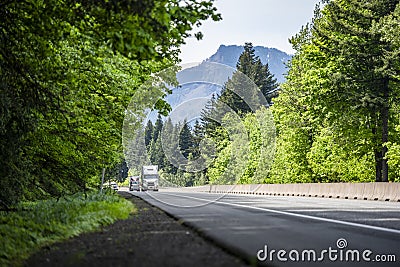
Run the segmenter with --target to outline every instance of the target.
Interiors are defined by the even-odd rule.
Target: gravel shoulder
[[[162,211],[139,198],[125,192],[118,192],[125,198],[133,202],[138,210],[137,214],[132,215],[126,220],[119,221],[96,232],[81,235],[61,243],[54,244],[41,250],[25,262],[24,266],[151,266],[205,266],[209,267],[218,266],[248,266],[246,263],[199,236],[196,232],[172,218]]]

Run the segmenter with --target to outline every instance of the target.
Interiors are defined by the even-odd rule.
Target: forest
[[[285,82],[279,85],[264,64],[256,57],[251,43],[246,43],[245,48],[237,63],[237,70],[224,85],[222,93],[214,97],[203,111],[201,119],[191,129],[189,124],[182,128],[186,139],[180,139],[178,148],[190,159],[200,158],[198,141],[209,138],[215,145],[213,160],[203,170],[196,172],[185,166],[177,169],[165,166],[162,150],[158,150],[156,134],[151,137],[153,143],[147,142],[151,162],[162,166],[164,179],[176,185],[187,186],[207,184],[264,183],[375,182],[400,182],[400,115],[399,110],[400,76],[400,1],[365,1],[347,0],[343,1],[324,1],[316,7],[312,21],[303,27],[290,41],[296,52],[289,64]],[[235,90],[248,87],[240,75],[248,77],[262,93],[268,104],[257,110],[252,109]],[[223,108],[226,104],[240,117],[239,121],[233,118],[232,113],[223,115]],[[240,138],[232,138],[234,128],[244,130]],[[146,128],[147,134],[153,132],[151,125]],[[221,120],[210,119],[220,116]]]
[[[400,180],[399,146],[400,142],[399,84],[400,72],[399,50],[400,8],[399,1],[325,1],[316,9],[313,20],[291,39],[291,43],[297,51],[290,63],[286,83],[282,84],[282,90],[279,96],[274,100],[275,104],[272,108],[278,133],[276,157],[272,171],[272,178],[284,182],[384,182]]]

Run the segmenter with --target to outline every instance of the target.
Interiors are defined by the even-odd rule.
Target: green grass
[[[124,219],[128,218],[129,214],[135,211],[133,204],[113,193],[107,194],[89,193],[87,199],[82,195],[76,195],[58,201],[54,199],[42,201],[21,203],[19,207],[19,211],[13,212],[0,212],[0,266],[10,266],[21,265],[30,255],[41,247],[47,245],[78,235],[82,233],[96,230],[103,226],[111,224],[119,219]]]

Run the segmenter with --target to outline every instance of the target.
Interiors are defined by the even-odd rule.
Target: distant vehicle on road
[[[135,191],[133,190],[140,191],[140,180],[139,176],[131,176],[130,178],[129,189],[131,191]]]
[[[144,191],[149,190],[158,191],[159,187],[158,186],[159,182],[158,165],[151,165],[147,166],[142,166],[141,174],[140,177],[142,189]]]
[[[107,182],[102,185],[102,189],[104,189],[118,191],[119,188],[117,183],[115,182],[109,182],[111,181]]]
[[[112,190],[117,191],[118,191],[118,184],[115,182],[111,182],[110,185]]]

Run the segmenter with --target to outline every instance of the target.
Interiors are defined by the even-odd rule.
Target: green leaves
[[[222,127],[218,128],[221,132],[224,129],[228,134],[225,139],[219,140],[215,140],[218,152],[212,165],[208,168],[207,173],[210,183],[215,184],[247,184],[251,183],[256,184],[270,181],[270,173],[275,154],[275,143],[276,139],[274,122],[270,109],[262,108],[253,113],[248,113],[243,118],[238,120],[238,118],[232,114],[228,114],[223,117]]]
[[[374,173],[376,181],[388,181],[388,172],[386,158],[386,142],[391,138],[398,141],[398,134],[391,129],[398,124],[396,100],[399,94],[398,74],[400,69],[398,62],[399,48],[396,42],[398,33],[392,32],[393,36],[388,35],[389,27],[397,28],[399,6],[398,1],[359,1],[348,0],[344,1],[329,1],[322,9],[317,8],[312,24],[304,27],[301,32],[290,40],[297,51],[290,64],[290,69],[281,94],[275,101],[273,109],[279,133],[277,159],[273,170],[277,177],[281,175],[288,179],[294,175],[300,176],[305,174],[305,181],[371,181]],[[289,166],[290,157],[295,164]],[[392,173],[397,173],[396,166]]]

